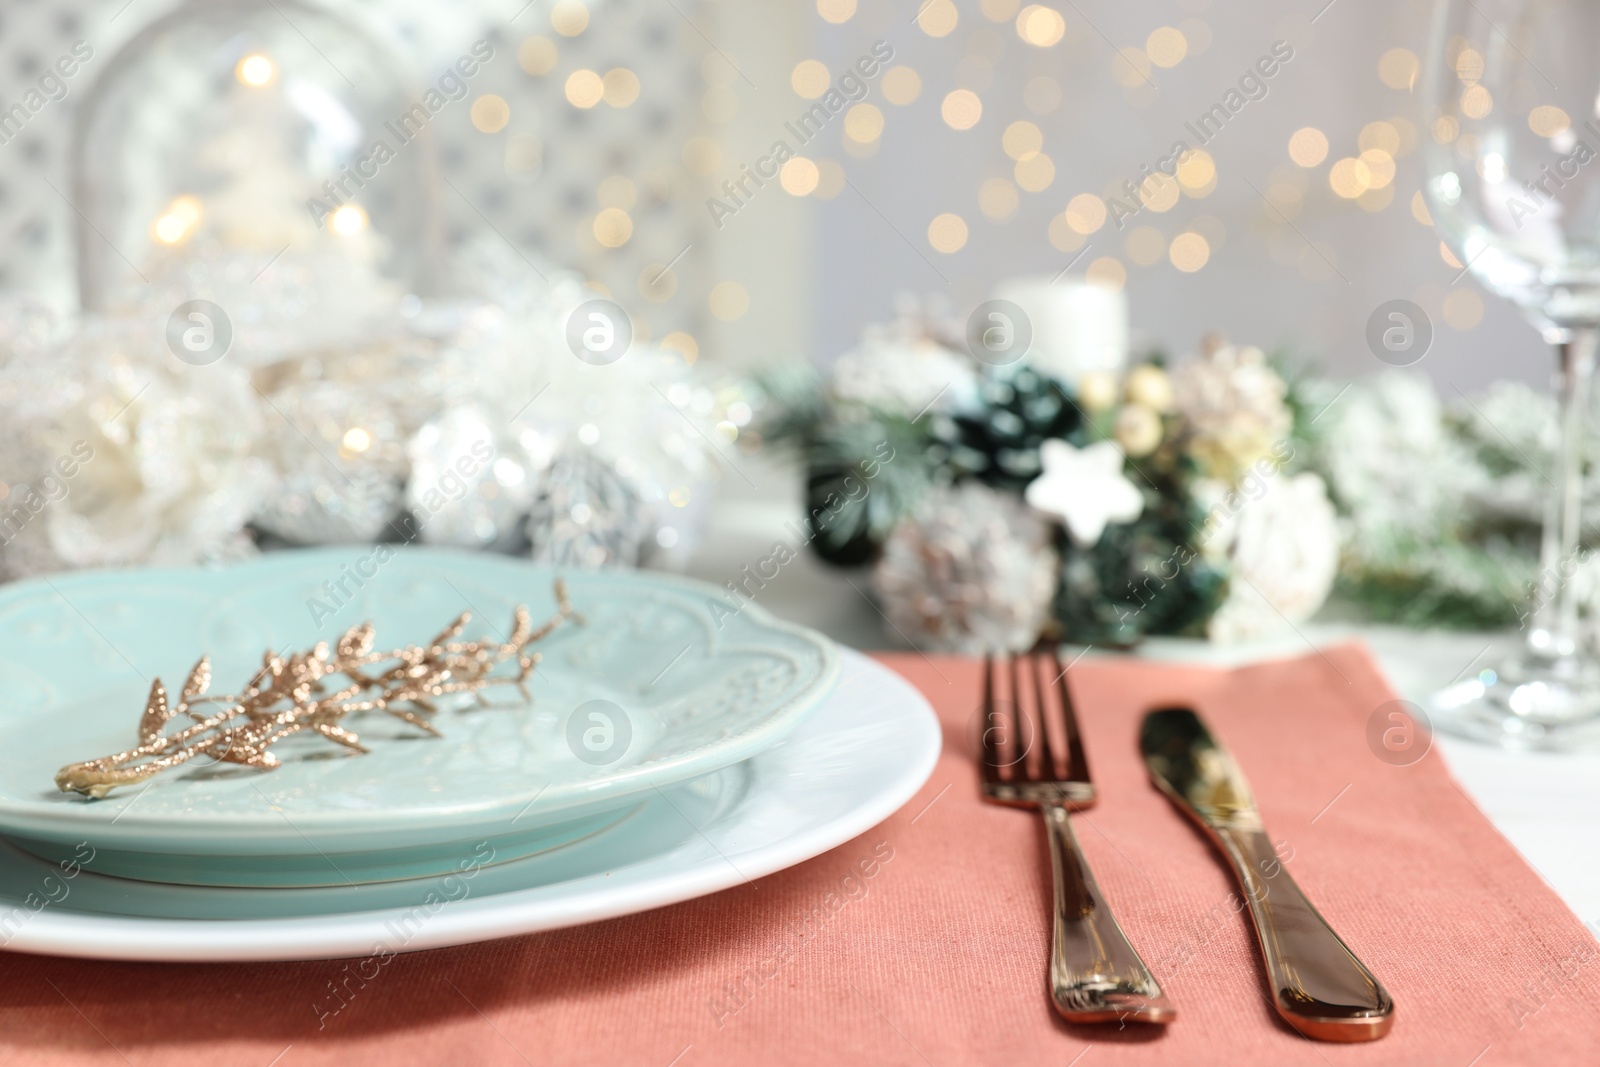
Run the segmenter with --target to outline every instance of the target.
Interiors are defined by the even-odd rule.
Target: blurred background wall
[[[1534,332],[1452,266],[1420,209],[1418,140],[1427,137],[1410,87],[1427,37],[1428,3],[1165,0],[1135,5],[1089,0],[1025,6],[1018,0],[767,0],[533,0],[333,0],[328,5],[384,38],[420,84],[485,34],[497,48],[468,108],[445,113],[435,143],[458,190],[444,198],[455,236],[491,227],[521,248],[590,274],[633,311],[645,331],[735,369],[795,355],[829,361],[852,344],[865,324],[889,317],[896,294],[938,295],[961,316],[1001,278],[1072,270],[1127,287],[1136,333],[1181,358],[1207,330],[1291,350],[1329,374],[1358,376],[1381,368],[1362,340],[1367,316],[1386,299],[1412,298],[1433,316],[1437,338],[1421,366],[1449,396],[1503,376],[1544,383],[1549,360]],[[0,150],[0,284],[71,303],[73,213],[63,193],[75,86]],[[57,54],[81,38],[95,49],[88,76],[126,39],[174,5],[156,0],[9,0],[0,11],[0,95],[18,100]],[[894,52],[863,95],[801,149],[806,159],[750,195],[719,228],[706,200],[760,158],[822,91],[881,40]],[[1205,151],[1120,228],[1104,207],[1181,139]],[[1204,146],[1187,129],[1273,50],[1293,53]]]

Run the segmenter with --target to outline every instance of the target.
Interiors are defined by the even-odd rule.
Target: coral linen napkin
[[[1055,1016],[1045,990],[1051,888],[1038,816],[979,803],[972,749],[981,667],[970,660],[883,656],[928,695],[944,723],[946,750],[923,793],[870,833],[801,866],[707,898],[590,926],[395,958],[335,1014],[324,1014],[344,963],[221,965],[120,964],[0,954],[0,1064],[32,1064],[446,1065],[908,1064],[1394,1065],[1456,1067],[1595,1063],[1600,1055],[1600,946],[1455,785],[1437,754],[1395,767],[1368,748],[1368,718],[1392,696],[1363,648],[1353,646],[1228,672],[1124,660],[1084,660],[1070,674],[1101,802],[1077,823],[1089,859],[1128,936],[1156,971],[1181,1016],[1167,1031],[1068,1026]],[[1360,1046],[1313,1045],[1277,1021],[1266,994],[1247,916],[1235,911],[1231,878],[1199,833],[1148,784],[1134,744],[1142,711],[1175,700],[1194,704],[1243,766],[1290,871],[1331,923],[1395,996],[1398,1020],[1388,1039]]]

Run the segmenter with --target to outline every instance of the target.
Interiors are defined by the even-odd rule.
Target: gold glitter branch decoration
[[[282,762],[269,748],[290,735],[309,732],[357,752],[367,752],[358,735],[341,724],[349,715],[379,711],[437,737],[432,699],[454,693],[477,692],[492,685],[514,685],[528,699],[526,682],[542,657],[525,649],[575,617],[564,581],[555,581],[558,611],[536,630],[524,605],[515,610],[511,636],[504,643],[458,640],[471,616],[465,611],[427,645],[373,652],[374,630],[370,622],[349,629],[332,648],[320,641],[312,650],[283,657],[267,651],[260,670],[241,694],[208,695],[212,677],[208,656],[195,663],[174,705],[159,678],[154,681],[138,729],[140,745],[128,751],[63,767],[54,777],[59,790],[100,798],[116,788],[136,784],[202,756],[225,762],[272,770]],[[493,675],[497,666],[515,660],[516,674]],[[340,675],[347,681],[334,689],[328,680]],[[173,722],[188,724],[169,734]]]

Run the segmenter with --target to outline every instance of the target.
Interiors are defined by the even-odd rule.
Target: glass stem
[[[1558,359],[1557,378],[1560,412],[1560,439],[1544,517],[1539,580],[1534,592],[1534,608],[1528,638],[1529,650],[1541,659],[1560,660],[1573,656],[1577,649],[1577,604],[1571,579],[1578,564],[1583,495],[1583,452],[1585,424],[1596,351],[1596,329],[1586,326],[1571,329],[1555,346]]]

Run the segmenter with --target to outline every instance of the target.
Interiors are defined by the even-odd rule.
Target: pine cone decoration
[[[974,412],[959,412],[934,419],[932,430],[935,441],[930,458],[938,465],[947,466],[956,480],[972,476],[999,489],[1020,490],[1040,474],[1039,448],[1046,439],[1067,439],[1078,430],[1083,418],[1070,393],[1058,380],[1024,366],[987,373],[979,388],[980,408]]]
[[[1023,650],[1033,645],[1046,621],[1056,578],[1057,559],[1050,547],[1048,526],[1013,496],[970,481],[958,487],[934,491],[914,516],[901,523],[890,537],[872,577],[891,625],[921,649],[968,654]]]
[[[1194,532],[1202,528],[1206,518],[1202,508],[1171,477],[1154,472],[1159,490],[1140,480],[1146,503],[1143,514],[1133,523],[1109,525],[1093,547],[1081,548],[1063,531],[1058,533],[1057,546],[1062,558],[1061,582],[1053,611],[1063,639],[1078,643],[1128,646],[1148,635],[1198,635],[1227,592],[1225,577],[1215,564],[1197,551]]]

